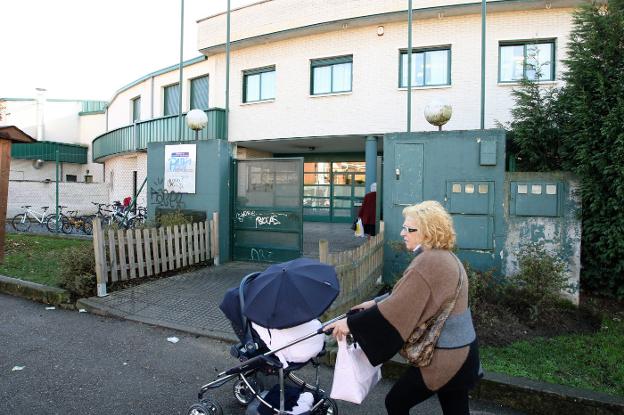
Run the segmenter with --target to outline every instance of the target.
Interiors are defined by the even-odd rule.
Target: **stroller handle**
[[[321,334],[331,334],[331,330],[328,332],[325,331],[325,327],[328,325],[333,323],[346,317],[347,317],[347,313],[345,313],[333,318],[322,324],[322,327],[317,330],[316,335]],[[303,340],[304,339],[299,339],[295,341],[295,342]]]

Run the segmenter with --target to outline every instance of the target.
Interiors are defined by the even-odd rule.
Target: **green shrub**
[[[469,285],[469,290],[468,294],[469,298],[469,305],[473,315],[485,304],[495,302],[498,297],[500,289],[500,284],[494,277],[494,271],[492,270],[484,272],[480,272],[472,269],[468,263],[463,263],[468,277]]]
[[[192,217],[185,215],[179,210],[171,213],[166,213],[159,216],[158,221],[159,225],[167,227],[168,226],[188,224],[188,223],[192,223]]]
[[[567,279],[564,262],[547,252],[542,243],[531,243],[521,248],[521,252],[518,256],[519,272],[509,279],[510,285],[506,290],[506,298],[508,303],[518,309],[529,321],[536,322],[541,318],[544,312],[555,307],[561,303],[561,295],[564,290],[572,290]]]
[[[96,280],[94,247],[90,244],[66,249],[61,253],[59,260],[60,274],[60,280],[59,285],[63,288],[71,292],[75,297],[87,297],[95,295],[97,283]]]

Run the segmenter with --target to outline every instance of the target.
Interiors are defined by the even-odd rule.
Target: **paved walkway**
[[[248,274],[266,269],[269,265],[265,263],[239,262],[229,262],[216,267],[212,266],[175,276],[145,283],[138,286],[111,293],[105,297],[96,297],[80,300],[79,306],[94,312],[212,337],[232,341],[237,340],[228,321],[218,307],[226,290],[231,287],[238,286],[241,279]],[[334,252],[354,248],[365,242],[365,238],[355,238],[349,224],[343,223],[339,224],[307,222],[304,225],[304,257],[318,257],[318,239],[328,239],[330,252]]]

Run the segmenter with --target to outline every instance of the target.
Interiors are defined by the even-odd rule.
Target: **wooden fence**
[[[335,266],[341,290],[339,295],[322,319],[324,321],[346,311],[363,301],[371,298],[374,293],[376,282],[382,274],[383,268],[383,249],[384,233],[383,221],[380,225],[380,232],[362,245],[352,250],[336,253],[329,253],[328,241],[324,240],[319,240],[319,253],[320,261]]]
[[[93,234],[93,240],[95,255],[97,283],[97,296],[106,296],[106,284],[117,281],[148,277],[171,271],[213,259],[215,266],[219,263],[218,213],[214,212],[212,220],[183,225],[176,225],[167,227],[121,230],[103,229],[100,218],[94,219]]]

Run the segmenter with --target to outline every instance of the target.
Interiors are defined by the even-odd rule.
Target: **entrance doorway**
[[[304,162],[304,196],[303,200],[304,214],[304,220],[309,221],[334,222],[352,222],[355,214],[355,210],[365,195],[365,177],[366,165],[364,161],[342,161],[338,162]]]

